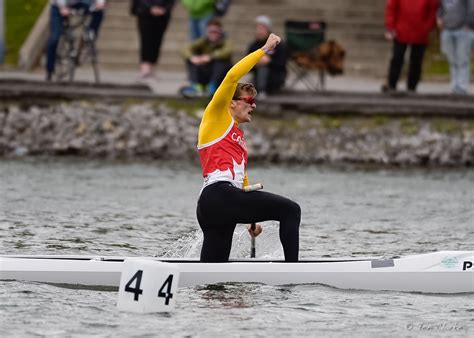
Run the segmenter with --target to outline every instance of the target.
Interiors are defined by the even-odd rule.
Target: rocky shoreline
[[[351,163],[389,165],[458,166],[472,166],[474,162],[474,120],[467,118],[400,117],[378,116],[365,117],[348,115],[332,116],[299,113],[290,111],[274,116],[265,116],[256,111],[252,124],[245,126],[250,159],[266,162],[287,163],[326,163],[330,164]],[[139,158],[198,161],[196,146],[197,134],[202,108],[191,105],[184,107],[174,107],[164,102],[120,102],[108,103],[93,101],[71,101],[42,104],[21,105],[17,103],[3,103],[0,109],[0,156],[7,157],[34,155],[73,155],[91,157],[120,158]]]

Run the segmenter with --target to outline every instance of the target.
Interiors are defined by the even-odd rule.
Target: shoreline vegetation
[[[44,8],[48,4],[48,0],[4,0],[5,12],[5,42],[6,50],[4,63],[10,65],[17,65],[18,63],[20,49]]]
[[[299,114],[291,111],[280,114],[278,118],[256,114],[254,121],[244,128],[248,133],[247,143],[250,160],[261,163],[302,164],[352,164],[385,166],[472,167],[474,163],[474,122],[472,118],[385,116],[332,116],[321,114]],[[5,158],[31,156],[72,156],[94,158],[137,160],[172,160],[197,162],[196,138],[202,111],[200,105],[181,106],[171,103],[126,101],[111,103],[78,100],[41,104],[3,103],[0,109],[0,156]]]

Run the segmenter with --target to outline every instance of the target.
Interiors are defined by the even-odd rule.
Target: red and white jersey
[[[260,49],[248,55],[231,68],[224,79],[206,108],[199,128],[198,139],[198,147],[204,180],[204,187],[219,181],[226,181],[241,189],[248,184],[248,178],[246,174],[247,159],[247,149],[243,131],[239,128],[237,123],[233,119],[229,109],[239,79],[250,71],[264,54],[263,50]]]
[[[198,146],[203,173],[204,181],[204,187],[213,183],[220,181],[227,181],[239,188],[243,187],[248,157],[246,144],[243,131],[236,124],[233,119],[223,136],[207,144]]]

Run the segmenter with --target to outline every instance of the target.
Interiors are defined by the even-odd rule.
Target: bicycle
[[[93,70],[95,83],[99,83],[100,79],[95,34],[88,28],[92,10],[85,8],[72,9],[70,15],[63,20],[63,30],[58,44],[54,76],[58,82],[66,80],[72,82],[74,79],[76,68],[85,63],[90,62]]]

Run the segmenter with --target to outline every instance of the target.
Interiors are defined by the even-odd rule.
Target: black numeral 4
[[[173,298],[173,293],[172,295],[171,291],[173,276],[174,275],[170,274],[161,287],[158,293],[158,297],[164,297],[165,299],[165,305],[169,305],[169,302],[170,298]],[[166,292],[162,291],[165,289],[166,286]]]
[[[143,290],[140,287],[142,279],[143,274],[143,270],[138,270],[128,282],[125,286],[125,291],[130,292],[134,294],[134,300],[138,302],[139,295],[143,294]],[[171,292],[173,277],[171,273],[165,281],[159,290],[158,297],[161,297],[165,298],[165,305],[169,305],[169,300],[174,297]],[[133,282],[136,284],[132,287]]]
[[[142,270],[138,270],[126,285],[125,287],[125,291],[134,293],[134,300],[138,302],[139,295],[143,294],[143,290],[139,288],[141,283],[143,272]],[[136,282],[135,287],[131,287],[131,285],[136,279]]]

